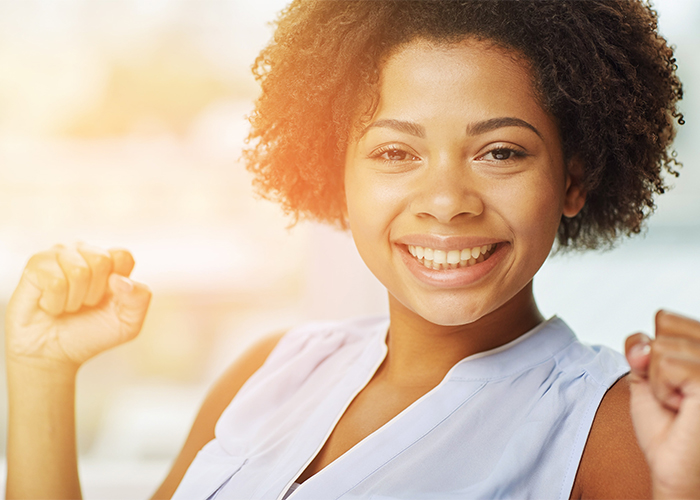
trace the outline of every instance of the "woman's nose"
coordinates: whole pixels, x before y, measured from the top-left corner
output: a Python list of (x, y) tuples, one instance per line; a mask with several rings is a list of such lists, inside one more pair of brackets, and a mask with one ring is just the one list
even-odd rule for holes
[(411, 204), (412, 211), (418, 216), (427, 217), (432, 217), (442, 223), (448, 223), (458, 217), (474, 217), (480, 215), (484, 209), (483, 201), (476, 182), (464, 160), (458, 158), (445, 160), (433, 165), (428, 165), (425, 171), (425, 175), (418, 181), (417, 192)]

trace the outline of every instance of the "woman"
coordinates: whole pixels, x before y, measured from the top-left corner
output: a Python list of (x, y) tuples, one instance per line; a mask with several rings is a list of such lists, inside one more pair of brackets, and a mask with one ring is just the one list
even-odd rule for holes
[[(248, 161), (261, 189), (291, 213), (349, 227), (362, 258), (389, 292), (390, 318), (305, 326), (261, 342), (224, 374), (206, 400), (179, 457), (155, 498), (459, 498), (562, 497), (690, 498), (700, 495), (700, 323), (667, 313), (657, 315), (657, 340), (638, 335), (627, 340), (631, 375), (623, 359), (611, 351), (583, 346), (560, 319), (544, 320), (534, 300), (531, 281), (553, 246), (592, 249), (638, 231), (664, 184), (661, 171), (675, 172), (670, 149), (681, 91), (671, 50), (655, 30), (655, 14), (640, 2), (295, 2), (282, 14), (273, 41), (254, 67), (264, 90), (254, 113)], [(127, 278), (133, 264), (127, 252), (58, 247), (32, 257), (8, 309), (8, 365), (11, 413), (8, 452), (8, 496), (78, 497), (72, 410), (75, 371), (86, 358), (138, 334), (150, 297), (146, 287)]]

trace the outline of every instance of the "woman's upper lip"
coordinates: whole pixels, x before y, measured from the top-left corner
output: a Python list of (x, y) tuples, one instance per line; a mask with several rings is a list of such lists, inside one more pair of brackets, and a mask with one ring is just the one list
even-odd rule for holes
[(504, 239), (485, 236), (467, 235), (463, 236), (426, 234), (411, 234), (397, 238), (393, 243), (401, 245), (409, 245), (425, 247), (436, 249), (448, 250), (470, 248), (499, 243), (506, 241)]

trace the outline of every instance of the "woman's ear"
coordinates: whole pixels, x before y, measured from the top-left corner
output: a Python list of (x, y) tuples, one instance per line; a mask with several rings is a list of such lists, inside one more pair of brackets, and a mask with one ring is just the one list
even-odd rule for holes
[(584, 206), (587, 193), (583, 185), (584, 173), (584, 166), (582, 161), (577, 157), (573, 157), (567, 162), (566, 183), (566, 190), (563, 209), (563, 216), (570, 218), (576, 216)]

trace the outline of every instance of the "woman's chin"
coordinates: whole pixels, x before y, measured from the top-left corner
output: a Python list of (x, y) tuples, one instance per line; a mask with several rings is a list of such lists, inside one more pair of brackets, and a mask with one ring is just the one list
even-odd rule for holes
[(411, 312), (429, 323), (439, 326), (457, 326), (470, 324), (475, 322), (484, 317), (488, 312), (481, 309), (471, 308), (464, 307), (463, 303), (450, 306), (445, 304), (439, 305), (429, 305), (423, 304), (419, 307), (411, 308)]
[(423, 316), (423, 319), (438, 326), (459, 326), (473, 323), (479, 320), (484, 315), (455, 314), (445, 314), (443, 311), (442, 314), (432, 314), (428, 316)]

